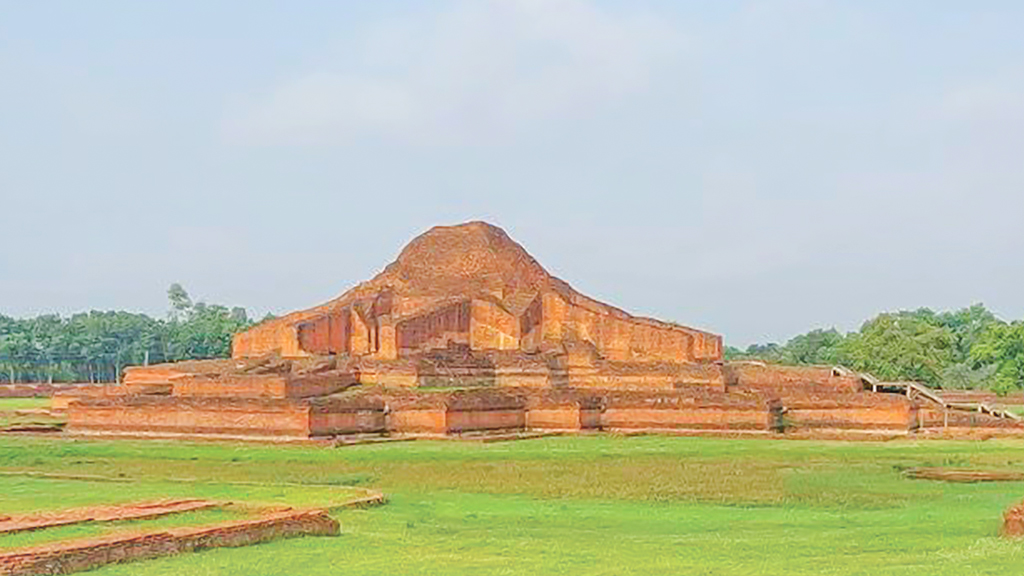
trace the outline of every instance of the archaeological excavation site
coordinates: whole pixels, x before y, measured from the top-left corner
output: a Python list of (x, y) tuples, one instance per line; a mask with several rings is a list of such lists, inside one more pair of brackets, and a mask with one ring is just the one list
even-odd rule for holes
[(846, 437), (885, 435), (1015, 434), (1024, 430), (1018, 416), (981, 401), (947, 397), (913, 382), (886, 382), (836, 366), (789, 366), (723, 361), (723, 336), (668, 321), (635, 316), (586, 296), (551, 274), (500, 228), (481, 222), (436, 227), (413, 239), (382, 272), (327, 303), (265, 322), (234, 337), (231, 358), (129, 368), (118, 385), (64, 391), (54, 395), (53, 409), (67, 411), (66, 433), (76, 435), (354, 441), (382, 438), (588, 432), (717, 434), (763, 436), (836, 435)]

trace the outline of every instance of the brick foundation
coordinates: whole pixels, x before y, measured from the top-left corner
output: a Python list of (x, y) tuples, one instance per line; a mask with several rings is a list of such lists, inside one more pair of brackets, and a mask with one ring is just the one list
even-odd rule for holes
[(240, 435), (301, 438), (310, 436), (310, 406), (302, 401), (270, 399), (223, 399), (140, 397), (129, 397), (121, 399), (84, 399), (71, 404), (68, 410), (67, 430), (79, 433), (110, 433), (216, 435)]
[[(797, 394), (793, 391), (781, 398), (765, 391), (717, 392), (706, 387), (687, 387), (665, 391), (647, 390), (492, 388), (428, 392), (380, 388), (313, 399), (165, 397), (86, 398), (69, 407), (67, 431), (74, 433), (93, 433), (247, 436), (269, 438), (310, 438), (349, 434), (391, 434), (437, 435), (503, 430), (570, 431), (592, 429), (643, 431), (690, 429), (699, 430), (851, 429), (912, 430), (923, 420), (933, 423), (937, 415), (924, 409), (919, 417), (917, 404), (903, 396), (862, 392), (850, 394)], [(955, 414), (954, 418), (973, 418), (987, 422), (996, 419), (979, 414)]]
[(107, 564), (128, 562), (197, 551), (210, 548), (245, 546), (276, 539), (307, 535), (333, 536), (339, 534), (339, 523), (321, 510), (307, 511), (288, 511), (269, 514), (254, 519), (226, 522), (208, 526), (176, 528), (164, 531), (115, 535), (61, 542), (13, 550), (0, 554), (0, 574), (12, 576), (30, 576), (64, 574), (93, 569)]

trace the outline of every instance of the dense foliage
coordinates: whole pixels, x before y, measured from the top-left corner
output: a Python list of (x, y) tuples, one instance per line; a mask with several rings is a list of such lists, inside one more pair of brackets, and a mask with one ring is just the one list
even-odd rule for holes
[(93, 382), (118, 380), (124, 366), (225, 356), (229, 354), (232, 335), (253, 325), (244, 309), (194, 302), (180, 285), (173, 284), (168, 291), (171, 310), (166, 320), (153, 318), (144, 314), (115, 311), (92, 311), (64, 317), (52, 313), (22, 320), (0, 315), (0, 382), (55, 382), (74, 381)]
[(793, 338), (783, 345), (775, 344), (753, 345), (744, 350), (726, 348), (727, 359), (755, 359), (786, 364), (840, 364), (871, 373), (884, 380), (916, 380), (935, 386), (960, 389), (990, 389), (1002, 393), (1024, 389), (1024, 321), (1003, 322), (980, 303), (958, 311), (938, 312), (926, 309), (881, 314), (866, 322), (859, 331), (843, 335), (835, 330), (816, 330)]

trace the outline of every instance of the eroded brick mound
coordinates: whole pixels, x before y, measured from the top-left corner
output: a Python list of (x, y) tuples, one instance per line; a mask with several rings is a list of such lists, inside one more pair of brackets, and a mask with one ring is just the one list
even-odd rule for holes
[(1002, 536), (1010, 538), (1019, 538), (1024, 536), (1024, 501), (1006, 510), (1003, 515), (1003, 521), (1000, 533)]
[(668, 322), (635, 316), (583, 295), (549, 273), (501, 229), (480, 221), (458, 225), (435, 227), (412, 240), (381, 273), (325, 304), (266, 322), (234, 337), (233, 356), (250, 357), (277, 350), (289, 358), (321, 353), (363, 355), (392, 359), (417, 351), (443, 347), (446, 341), (461, 342), (477, 350), (522, 350), (531, 353), (551, 343), (558, 345), (585, 342), (599, 347), (607, 358), (618, 360), (662, 360), (684, 363), (720, 360), (722, 351), (720, 336)]

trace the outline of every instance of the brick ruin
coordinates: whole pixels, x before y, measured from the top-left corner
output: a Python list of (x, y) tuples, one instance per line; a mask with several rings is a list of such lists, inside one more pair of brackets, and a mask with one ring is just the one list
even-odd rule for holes
[(454, 226), (434, 228), (411, 241), (380, 274), (320, 306), (268, 321), (234, 337), (231, 359), (129, 368), (121, 385), (55, 396), (54, 405), (67, 407), (69, 432), (83, 434), (167, 435), (282, 438), (310, 438), (357, 434), (446, 434), (500, 430), (700, 430), (871, 429), (909, 432), (935, 416), (906, 396), (866, 391), (864, 377), (833, 367), (789, 367), (723, 362), (722, 336), (679, 324), (635, 316), (586, 296), (550, 274), (502, 230), (480, 221)]
[[(249, 510), (250, 517), (210, 524), (163, 529), (138, 528), (114, 531), (106, 535), (69, 539), (0, 551), (0, 574), (15, 576), (36, 576), (71, 573), (89, 570), (110, 564), (130, 562), (224, 547), (241, 547), (283, 538), (303, 536), (334, 536), (340, 534), (340, 524), (323, 509), (296, 509), (280, 507)], [(106, 522), (154, 518), (189, 511), (231, 506), (231, 503), (196, 500), (177, 500), (82, 508), (5, 519), (0, 528), (0, 534), (59, 527), (86, 522)]]

